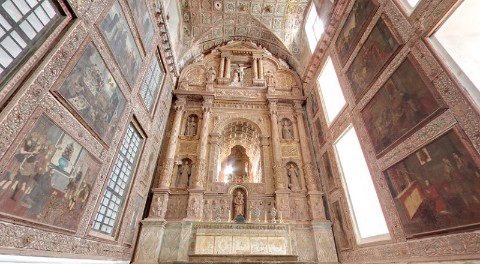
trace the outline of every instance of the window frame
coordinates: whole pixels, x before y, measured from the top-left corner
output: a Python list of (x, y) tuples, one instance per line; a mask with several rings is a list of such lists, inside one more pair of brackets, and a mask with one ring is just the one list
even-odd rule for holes
[[(166, 83), (167, 73), (165, 69), (165, 65), (161, 53), (158, 49), (155, 49), (148, 63), (142, 79), (142, 84), (138, 92), (138, 97), (142, 103), (140, 104), (144, 107), (145, 111), (149, 113), (151, 119), (153, 119), (155, 113), (161, 96), (164, 91), (164, 87)], [(161, 72), (161, 77), (158, 83), (158, 88), (156, 94), (153, 98), (152, 103), (150, 109), (145, 105), (144, 98), (142, 94), (145, 83), (146, 80), (150, 71), (150, 66), (156, 58)]]
[[(304, 29), (305, 35), (307, 39), (307, 44), (311, 53), (313, 54), (325, 31), (325, 26), (323, 22), (320, 18), (320, 14), (318, 12), (316, 8), (316, 6), (313, 1), (307, 10), (307, 12), (303, 29)], [(318, 21), (322, 26), (322, 31), (318, 39), (316, 39), (316, 33), (314, 27), (314, 26)], [(312, 41), (309, 36), (311, 35), (314, 39), (315, 45), (312, 45)], [(312, 20), (311, 16), (311, 15), (314, 11), (316, 15)], [(312, 21), (311, 25), (310, 26), (310, 21)]]
[[(146, 143), (148, 138), (136, 119), (132, 116), (126, 123), (122, 136), (121, 142), (117, 145), (117, 149), (109, 166), (110, 166), (101, 190), (99, 193), (99, 197), (95, 205), (95, 209), (92, 211), (91, 220), (89, 224), (89, 235), (86, 237), (95, 238), (100, 238), (111, 241), (117, 240), (120, 233), (121, 227), (128, 203), (129, 198), (132, 194), (133, 186), (137, 177), (140, 162), (143, 157)], [(129, 179), (128, 186), (124, 191), (124, 195), (119, 208), (112, 230), (111, 234), (109, 234), (93, 228), (98, 213), (103, 199), (105, 195), (109, 182), (115, 168), (116, 162), (122, 147), (124, 139), (127, 135), (130, 125), (137, 131), (141, 141), (131, 170), (131, 174)]]
[[(0, 78), (0, 86), (5, 85), (0, 91), (0, 108), (9, 101), (8, 99), (21, 87), (23, 82), (27, 79), (31, 72), (40, 71), (45, 64), (40, 62), (49, 54), (55, 52), (56, 48), (49, 48), (61, 39), (65, 37), (60, 34), (67, 29), (75, 17), (69, 4), (64, 0), (51, 0), (51, 4), (55, 6), (59, 12), (59, 16), (55, 18), (50, 27), (36, 36), (33, 44), (25, 50), (21, 52), (17, 61), (15, 61), (6, 68), (4, 76)], [(20, 28), (19, 24), (16, 28)]]

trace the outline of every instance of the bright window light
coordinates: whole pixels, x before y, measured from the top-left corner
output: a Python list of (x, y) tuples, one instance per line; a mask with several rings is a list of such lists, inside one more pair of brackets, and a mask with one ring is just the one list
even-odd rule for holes
[(475, 25), (480, 25), (480, 16), (477, 14), (480, 9), (480, 1), (463, 1), (441, 26), (437, 30), (430, 38), (432, 42), (446, 62), (454, 74), (470, 93), (476, 102), (480, 105), (480, 76), (477, 69), (480, 69), (480, 52), (478, 52), (478, 45), (480, 42), (480, 27)]
[(324, 26), (318, 15), (314, 4), (312, 3), (310, 7), (305, 25), (305, 30), (310, 50), (312, 52), (315, 50), (316, 46), (322, 35), (324, 31)]
[(335, 146), (338, 157), (350, 207), (354, 210), (351, 215), (356, 227), (357, 242), (362, 243), (380, 240), (389, 238), (388, 230), (371, 177), (370, 173), (368, 168), (356, 133), (354, 128), (351, 127), (336, 141)]
[(228, 175), (232, 173), (233, 171), (233, 167), (231, 165), (227, 165), (225, 169), (225, 174)]
[(345, 99), (343, 94), (332, 62), (329, 56), (324, 67), (318, 79), (318, 84), (320, 88), (320, 92), (325, 110), (325, 114), (327, 118), (329, 124), (333, 121), (345, 105)]
[(407, 11), (412, 12), (420, 1), (421, 0), (399, 0), (399, 2), (400, 2), (406, 7)]

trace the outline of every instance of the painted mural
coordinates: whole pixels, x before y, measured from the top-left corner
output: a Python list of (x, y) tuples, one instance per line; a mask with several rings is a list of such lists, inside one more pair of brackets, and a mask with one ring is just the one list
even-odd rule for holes
[(326, 179), (329, 192), (335, 188), (336, 188), (336, 184), (332, 169), (331, 163), (329, 157), (328, 151), (322, 155), (322, 160), (323, 166), (325, 171), (324, 172), (326, 176)]
[(441, 108), (437, 102), (411, 60), (408, 57), (398, 68), (361, 112), (365, 124), (371, 124), (366, 126), (369, 135), (377, 154), (406, 134)]
[(139, 218), (141, 217), (142, 209), (143, 199), (140, 195), (136, 194), (135, 199), (133, 205), (133, 210), (128, 227), (127, 228), (124, 241), (128, 244), (133, 244), (133, 240), (135, 235), (135, 231), (139, 222)]
[(336, 201), (332, 203), (333, 219), (333, 229), (335, 237), (335, 242), (338, 248), (338, 249), (342, 250), (343, 249), (347, 249), (351, 248), (350, 241), (348, 238), (346, 230), (346, 224), (342, 212), (339, 199)]
[(325, 144), (325, 138), (322, 129), (320, 118), (317, 118), (315, 122), (316, 132), (317, 130), (317, 136), (319, 144), (319, 145), (323, 145), (324, 142)]
[(368, 37), (347, 71), (346, 74), (350, 82), (352, 91), (355, 97), (358, 97), (374, 79), (387, 62), (388, 62), (399, 46), (398, 42), (395, 38), (393, 34), (383, 20), (384, 19), (379, 19), (379, 20)]
[(41, 116), (37, 121), (32, 129), (19, 145), (15, 153), (7, 165), (5, 172), (0, 177), (0, 212), (29, 220), (75, 231), (88, 202), (100, 165), (83, 147), (45, 116)]
[(384, 172), (388, 185), (401, 219), (407, 237), (433, 232), (443, 231), (480, 223), (480, 172), (478, 155), (472, 155), (467, 149), (466, 145), (454, 128), (431, 143), (420, 149)]
[(355, 2), (349, 15), (335, 43), (341, 63), (344, 65), (347, 61), (353, 49), (356, 45), (369, 21), (370, 21), (375, 12), (378, 7), (377, 1), (367, 0), (360, 0)]
[(105, 38), (116, 61), (129, 84), (133, 86), (134, 82), (142, 63), (142, 59), (134, 40), (125, 17), (117, 0), (111, 8), (102, 22), (99, 27), (101, 32)]
[(117, 84), (105, 65), (99, 53), (93, 44), (88, 44), (84, 52), (76, 65), (60, 88), (57, 91), (66, 101), (68, 105), (74, 109), (99, 136), (103, 140), (108, 144), (117, 130), (120, 119), (125, 108), (126, 101), (124, 96), (117, 86)]
[(150, 46), (152, 40), (155, 32), (150, 14), (146, 5), (145, 0), (129, 0), (128, 3), (131, 10), (136, 23), (137, 29), (140, 35), (144, 45), (146, 48)]

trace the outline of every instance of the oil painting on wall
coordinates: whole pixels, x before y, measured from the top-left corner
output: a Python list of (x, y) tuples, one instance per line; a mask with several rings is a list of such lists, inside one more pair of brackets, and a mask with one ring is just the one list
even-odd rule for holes
[(130, 222), (127, 228), (124, 241), (128, 244), (132, 244), (135, 235), (135, 231), (139, 222), (139, 217), (141, 216), (141, 212), (142, 208), (141, 207), (143, 203), (143, 198), (139, 195), (137, 193), (133, 204), (133, 212), (130, 219)]
[(100, 55), (93, 44), (88, 44), (78, 62), (61, 87), (57, 91), (67, 102), (69, 106), (73, 108), (100, 137), (108, 144), (117, 130), (117, 126), (125, 107), (126, 102), (124, 96), (117, 86), (117, 84), (106, 67)]
[(365, 124), (371, 124), (366, 126), (375, 150), (377, 154), (406, 134), (423, 121), (441, 108), (437, 102), (419, 73), (414, 66), (411, 60), (407, 58), (398, 68), (361, 112)]
[(393, 34), (383, 20), (384, 19), (379, 19), (379, 20), (368, 37), (347, 71), (346, 74), (349, 80), (352, 91), (355, 97), (358, 97), (374, 79), (379, 73), (383, 66), (388, 62), (399, 46), (398, 42), (395, 38)]
[(317, 137), (319, 144), (319, 145), (323, 145), (323, 144), (325, 141), (324, 135), (322, 129), (320, 118), (317, 118), (315, 122), (315, 125), (317, 133)]
[(480, 223), (480, 180), (479, 157), (468, 152), (465, 144), (455, 130), (451, 130), (445, 134), (385, 171), (384, 173), (407, 237), (433, 232), (443, 231)]
[(129, 0), (128, 3), (131, 10), (134, 18), (136, 22), (136, 25), (145, 47), (148, 48), (150, 45), (155, 32), (154, 29), (150, 14), (146, 5), (145, 0)]
[(322, 156), (322, 160), (325, 176), (326, 174), (326, 178), (328, 189), (329, 191), (335, 188), (336, 186), (331, 164), (329, 157), (328, 151), (326, 151)]
[(355, 2), (349, 15), (336, 41), (336, 45), (340, 60), (343, 66), (346, 62), (353, 49), (358, 42), (366, 26), (371, 19), (375, 12), (378, 7), (377, 3), (371, 0), (360, 0)]
[(347, 235), (346, 228), (346, 224), (342, 212), (339, 199), (336, 201), (332, 203), (333, 219), (333, 229), (335, 236), (335, 241), (337, 245), (337, 246), (340, 250), (344, 249), (348, 249), (351, 247), (350, 242)]
[(100, 167), (99, 163), (79, 144), (45, 116), (40, 116), (35, 125), (19, 145), (15, 153), (8, 163), (5, 171), (0, 177), (0, 211), (6, 214), (70, 230), (75, 232), (87, 204)]
[(133, 86), (136, 77), (140, 68), (142, 62), (142, 58), (136, 45), (129, 27), (118, 1), (116, 1), (113, 5), (100, 25), (100, 30), (105, 38), (116, 61), (129, 84)]

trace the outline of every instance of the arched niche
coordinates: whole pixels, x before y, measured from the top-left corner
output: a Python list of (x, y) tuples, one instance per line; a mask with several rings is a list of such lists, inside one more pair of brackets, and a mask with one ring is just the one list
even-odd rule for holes
[(193, 165), (193, 161), (189, 158), (184, 158), (179, 162), (177, 162), (176, 167), (176, 175), (175, 184), (174, 186), (179, 189), (185, 189), (191, 186), (191, 177)]
[(288, 118), (282, 118), (279, 125), (280, 129), (281, 138), (285, 140), (292, 140), (295, 138), (293, 126), (293, 122)]
[(196, 136), (197, 134), (199, 119), (197, 115), (195, 114), (192, 114), (188, 115), (185, 123), (184, 136), (191, 137)]

